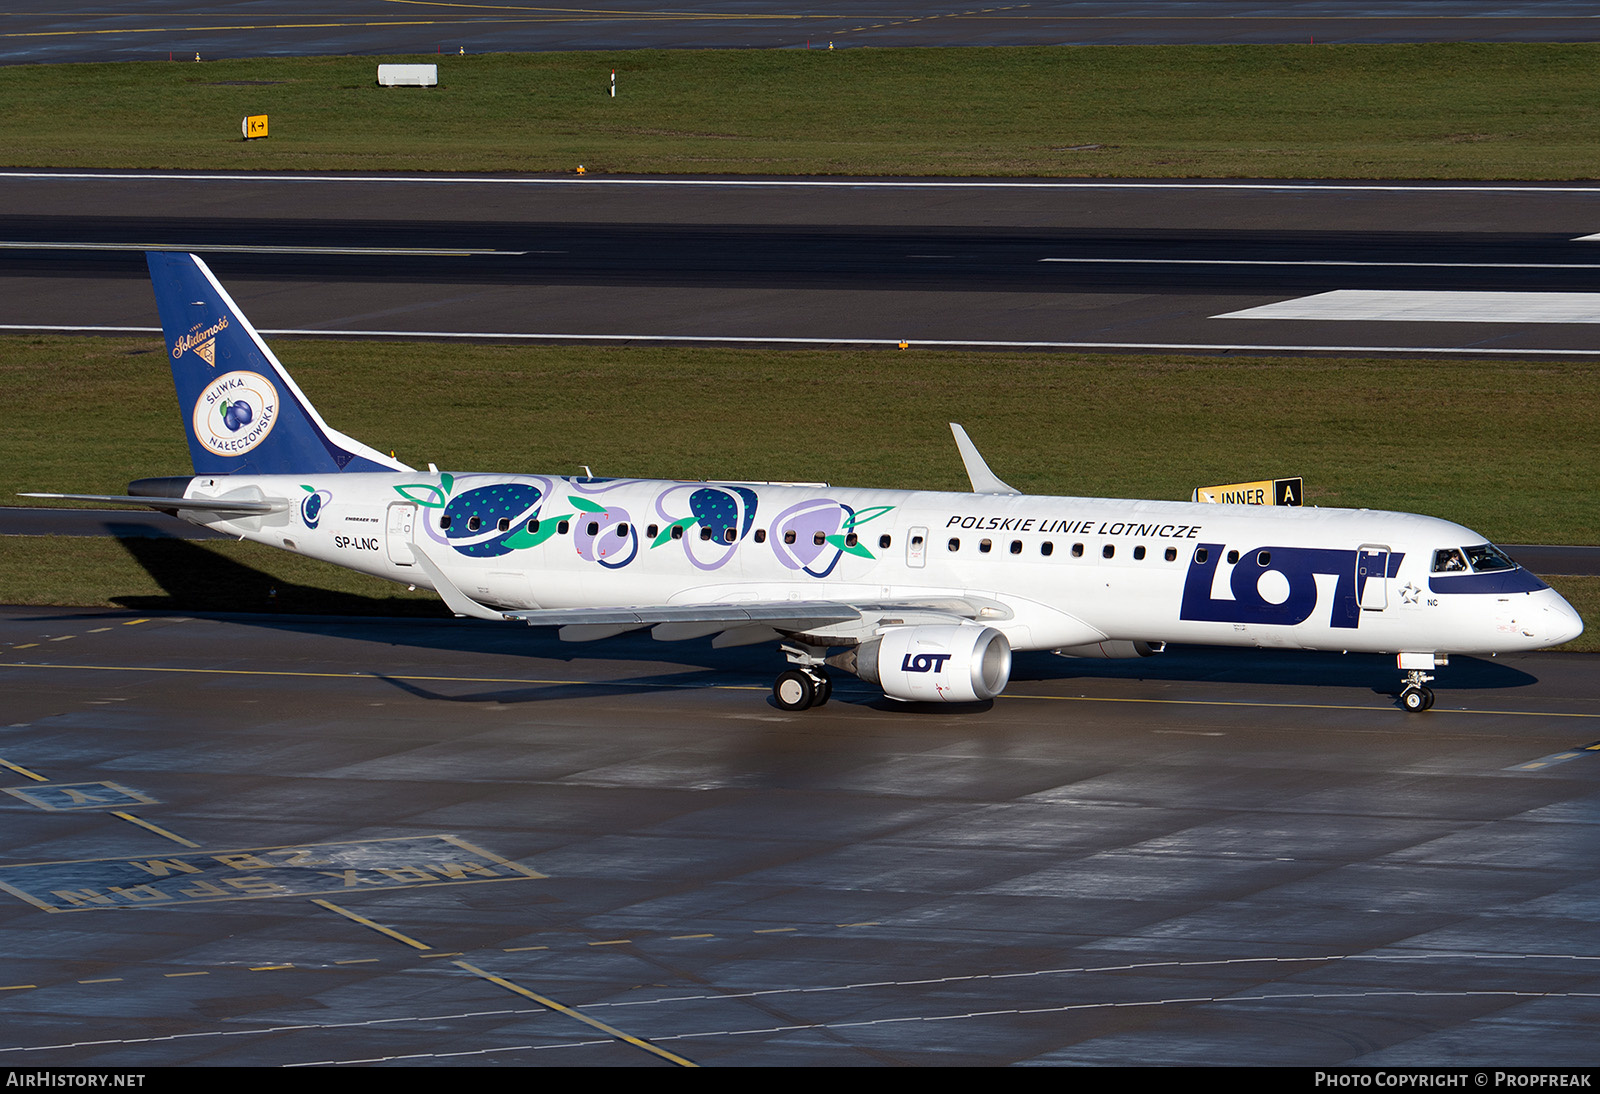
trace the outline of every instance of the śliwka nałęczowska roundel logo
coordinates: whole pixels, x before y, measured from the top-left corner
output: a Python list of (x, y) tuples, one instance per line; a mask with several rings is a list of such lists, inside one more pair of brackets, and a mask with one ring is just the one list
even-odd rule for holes
[(279, 413), (279, 398), (276, 389), (265, 377), (250, 371), (234, 371), (219, 377), (206, 386), (193, 408), (193, 426), (195, 435), (205, 449), (222, 456), (237, 456), (249, 451), (261, 443), (273, 429)]

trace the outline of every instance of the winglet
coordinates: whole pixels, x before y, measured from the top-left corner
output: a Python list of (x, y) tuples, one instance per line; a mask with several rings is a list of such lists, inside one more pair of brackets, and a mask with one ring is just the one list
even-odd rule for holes
[(961, 425), (949, 422), (956, 443), (965, 465), (974, 493), (1001, 495), (1021, 495), (1020, 491), (1000, 480), (991, 470)]

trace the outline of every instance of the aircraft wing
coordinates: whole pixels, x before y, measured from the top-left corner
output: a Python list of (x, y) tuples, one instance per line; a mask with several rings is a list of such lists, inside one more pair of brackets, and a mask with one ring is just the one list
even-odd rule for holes
[(653, 638), (662, 641), (678, 641), (715, 635), (713, 646), (723, 647), (771, 641), (784, 636), (811, 637), (818, 644), (845, 644), (871, 634), (874, 628), (889, 623), (963, 622), (968, 619), (1009, 617), (1010, 611), (998, 602), (966, 597), (928, 597), (853, 603), (838, 601), (785, 601), (660, 605), (596, 608), (508, 610), (500, 615), (536, 626), (556, 626), (563, 641), (594, 640), (649, 627)]
[(809, 636), (821, 644), (848, 644), (886, 624), (1010, 619), (1012, 610), (1001, 602), (968, 595), (895, 598), (861, 602), (791, 600), (546, 609), (494, 609), (476, 601), (456, 586), (421, 548), (413, 544), (413, 555), (449, 608), (458, 615), (491, 620), (521, 621), (530, 625), (557, 627), (563, 641), (590, 641), (649, 627), (657, 641), (676, 641), (715, 635), (713, 646), (724, 647), (770, 641), (785, 636)]

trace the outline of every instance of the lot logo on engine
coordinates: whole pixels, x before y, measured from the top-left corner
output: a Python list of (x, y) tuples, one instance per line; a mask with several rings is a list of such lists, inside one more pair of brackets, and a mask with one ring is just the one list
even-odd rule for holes
[(901, 667), (903, 671), (919, 673), (936, 672), (942, 671), (946, 662), (951, 659), (952, 654), (906, 654), (903, 659)]

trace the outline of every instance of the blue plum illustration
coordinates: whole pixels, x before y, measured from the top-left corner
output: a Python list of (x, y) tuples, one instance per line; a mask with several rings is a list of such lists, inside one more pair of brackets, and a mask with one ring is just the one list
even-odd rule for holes
[[(538, 488), (522, 483), (501, 483), (466, 491), (449, 501), (442, 514), (449, 522), (444, 534), (458, 552), (474, 557), (495, 557), (511, 553), (519, 544), (510, 542), (537, 513), (543, 496)], [(500, 530), (501, 520), (507, 521), (506, 530)]]
[(253, 420), (253, 411), (247, 401), (241, 399), (225, 405), (223, 412), (223, 422), (231, 432), (236, 432)]

